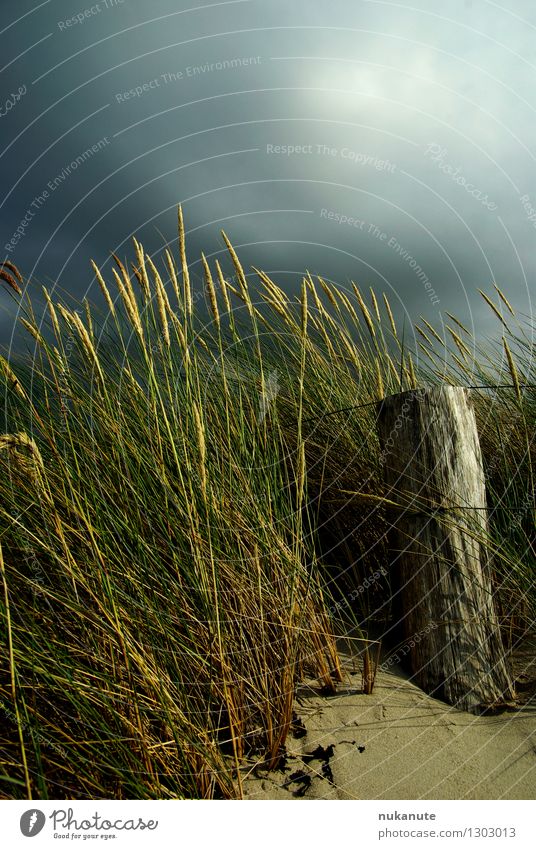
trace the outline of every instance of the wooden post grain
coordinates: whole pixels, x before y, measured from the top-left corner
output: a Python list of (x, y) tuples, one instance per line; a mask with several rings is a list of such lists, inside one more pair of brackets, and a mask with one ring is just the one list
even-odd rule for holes
[(511, 700), (514, 694), (506, 662), (494, 606), (486, 540), (488, 528), (484, 474), (474, 412), (466, 389), (444, 386), (405, 392), (385, 398), (379, 405), (378, 426), (387, 503), (391, 502), (391, 551), (406, 648), (415, 682), (424, 690), (462, 709), (477, 712), (486, 706)]

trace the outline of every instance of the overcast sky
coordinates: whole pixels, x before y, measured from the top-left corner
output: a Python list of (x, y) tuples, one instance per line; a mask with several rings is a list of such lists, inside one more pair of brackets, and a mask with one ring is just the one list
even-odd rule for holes
[[(108, 270), (111, 250), (127, 256), (132, 233), (154, 254), (176, 240), (176, 206), (183, 203), (192, 260), (222, 254), (221, 226), (227, 231), (246, 265), (261, 266), (291, 292), (306, 269), (347, 286), (350, 280), (388, 292), (400, 315), (404, 309), (412, 322), (422, 313), (436, 325), (452, 310), (485, 333), (492, 331), (487, 312), (476, 294), (477, 287), (490, 291), (495, 280), (519, 309), (531, 315), (536, 265), (536, 9), (533, 0), (469, 0), (390, 2), (379, 0), (230, 0), (212, 4), (195, 0), (86, 0), (3, 0), (0, 116), (0, 251), (38, 283), (53, 283), (77, 295), (97, 296), (88, 258)], [(8, 294), (0, 291), (0, 329), (4, 345), (10, 345), (12, 324)]]

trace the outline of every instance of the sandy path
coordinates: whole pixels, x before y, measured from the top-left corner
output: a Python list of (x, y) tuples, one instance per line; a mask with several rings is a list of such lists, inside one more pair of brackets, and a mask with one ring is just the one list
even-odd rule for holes
[[(312, 687), (301, 687), (294, 707), (308, 731), (302, 739), (288, 738), (286, 770), (270, 773), (260, 770), (251, 773), (245, 782), (245, 799), (536, 799), (536, 700), (532, 700), (518, 711), (492, 716), (475, 716), (457, 710), (426, 695), (409, 681), (396, 666), (379, 674), (372, 695), (361, 694), (361, 676), (352, 675), (336, 696), (323, 697)], [(326, 758), (303, 759), (304, 754), (313, 752), (319, 746), (323, 746)], [(290, 777), (301, 772), (302, 776), (290, 783)]]

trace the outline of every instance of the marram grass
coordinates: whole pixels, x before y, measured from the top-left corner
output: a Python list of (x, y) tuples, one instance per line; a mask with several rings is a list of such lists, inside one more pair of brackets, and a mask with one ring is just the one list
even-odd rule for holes
[[(384, 395), (431, 382), (513, 384), (510, 391), (475, 395), (493, 517), (491, 546), (503, 631), (512, 643), (534, 620), (534, 514), (533, 493), (535, 398), (529, 323), (505, 330), (502, 308), (512, 311), (501, 291), (498, 304), (484, 296), (501, 322), (500, 352), (480, 350), (461, 323), (448, 333), (455, 349), (426, 321), (414, 352), (401, 342), (389, 302), (354, 286), (348, 292), (306, 274), (299, 297), (292, 298), (260, 270), (254, 291), (227, 236), (231, 275), (203, 259), (208, 311), (200, 311), (189, 277), (182, 215), (179, 211), (179, 259), (168, 252), (160, 270), (135, 239), (131, 270), (116, 256), (111, 283), (92, 265), (107, 312), (99, 316), (85, 304), (75, 310), (45, 292), (46, 319), (36, 321), (30, 290), (15, 267), (6, 263), (1, 277), (19, 301), (21, 318), (36, 350), (31, 365), (0, 361), (5, 412), (0, 440), (0, 600), (3, 653), (0, 675), (0, 795), (11, 798), (240, 798), (243, 775), (256, 763), (276, 766), (290, 728), (295, 687), (304, 675), (315, 677), (324, 690), (333, 691), (342, 675), (334, 635), (349, 622), (389, 617), (385, 506), (375, 426), (375, 402)], [(383, 578), (352, 605), (346, 595), (380, 564)]]

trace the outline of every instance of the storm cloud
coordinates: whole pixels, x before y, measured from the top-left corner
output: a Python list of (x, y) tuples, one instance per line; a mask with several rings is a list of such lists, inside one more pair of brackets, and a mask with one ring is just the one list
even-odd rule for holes
[[(182, 202), (188, 233), (189, 252), (200, 281), (199, 254), (223, 257), (222, 226), (235, 244), (245, 265), (261, 266), (289, 291), (295, 291), (305, 269), (348, 287), (351, 280), (389, 294), (398, 314), (413, 323), (421, 313), (438, 326), (448, 310), (483, 334), (491, 332), (490, 316), (476, 291), (500, 285), (518, 310), (531, 315), (535, 268), (536, 184), (534, 137), (536, 111), (535, 8), (528, 0), (502, 4), (456, 0), (442, 6), (429, 1), (346, 0), (297, 2), (241, 0), (214, 3), (126, 0), (22, 2), (3, 1), (1, 30), (3, 45), (0, 106), (1, 251), (38, 285), (42, 282), (77, 296), (98, 297), (88, 258), (109, 270), (111, 251), (128, 256), (133, 233), (153, 255), (176, 243), (176, 207)], [(12, 344), (13, 310), (6, 294), (1, 292), (0, 328), (5, 346)]]

